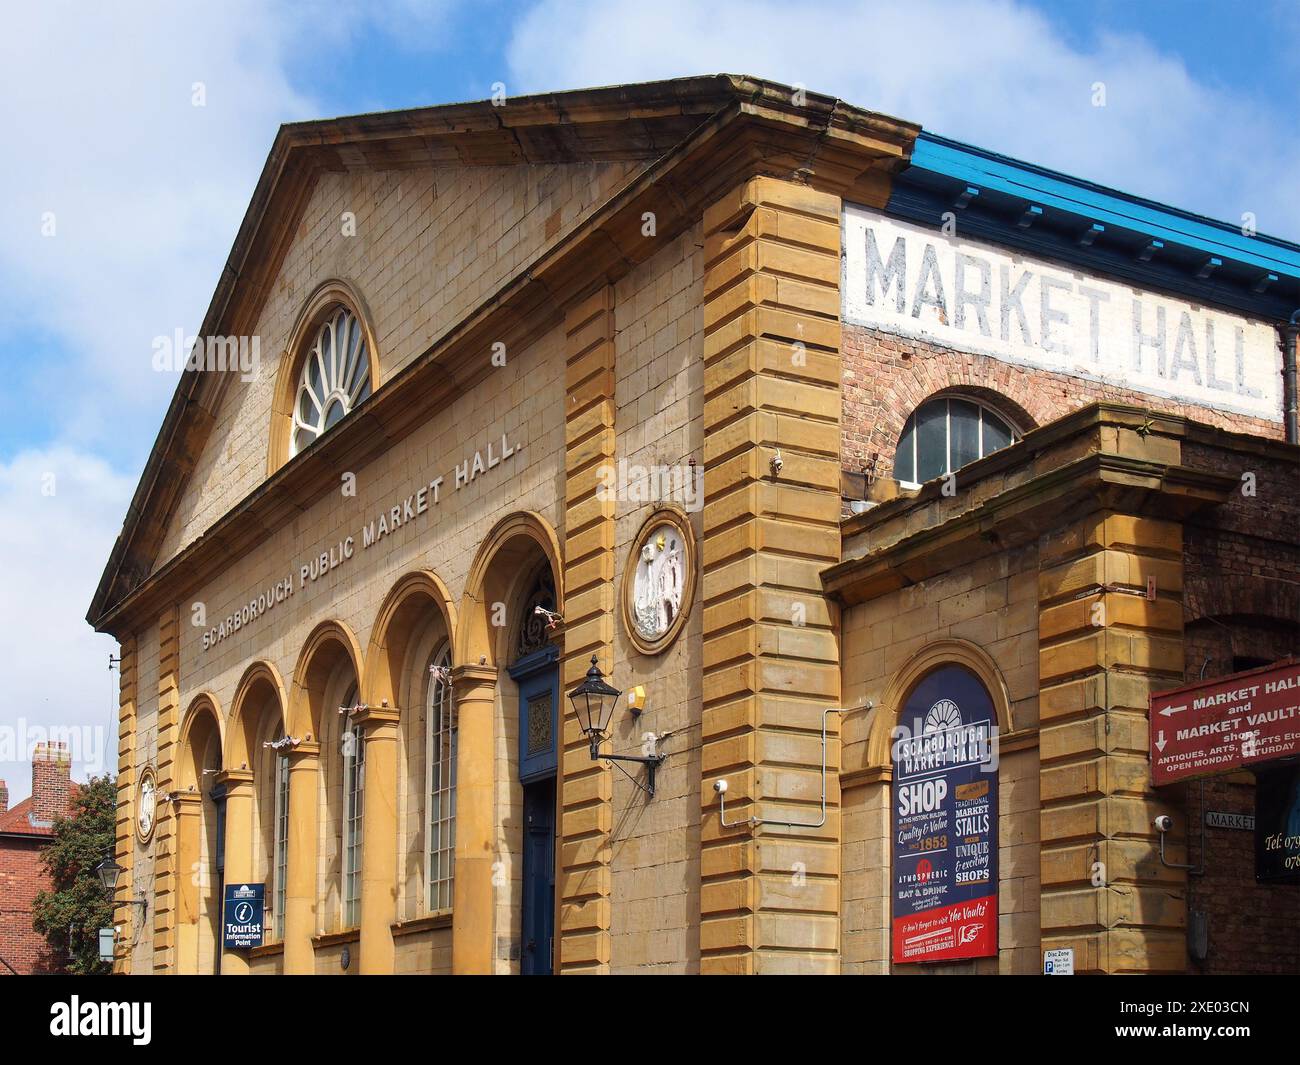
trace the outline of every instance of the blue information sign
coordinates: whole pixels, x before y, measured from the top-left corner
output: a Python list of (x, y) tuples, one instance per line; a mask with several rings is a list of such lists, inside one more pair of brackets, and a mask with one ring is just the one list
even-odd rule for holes
[(232, 884), (225, 887), (223, 914), (224, 938), (224, 949), (244, 949), (261, 946), (263, 941), (264, 913), (264, 884)]

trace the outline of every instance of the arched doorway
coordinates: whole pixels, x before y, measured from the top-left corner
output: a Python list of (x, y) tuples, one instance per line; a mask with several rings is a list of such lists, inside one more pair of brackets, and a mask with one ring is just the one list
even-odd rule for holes
[(178, 790), (173, 798), (177, 819), (178, 953), (178, 968), (185, 973), (215, 974), (219, 972), (221, 955), (221, 902), (224, 881), (225, 787), (217, 780), (222, 768), (222, 744), (220, 716), (211, 698), (202, 694), (191, 704), (182, 732)]
[(559, 689), (558, 648), (548, 639), (549, 615), (555, 614), (555, 591), (549, 563), (544, 561), (523, 586), (524, 592), (519, 601), (509, 674), (517, 686), (518, 742), (518, 778), (523, 790), (522, 877), (520, 931), (520, 971), (522, 975), (551, 975), (554, 951), (557, 739), (559, 724)]
[[(527, 754), (529, 699), (546, 689), (562, 651), (562, 628), (542, 611), (564, 612), (560, 545), (552, 526), (534, 512), (518, 512), (501, 519), (486, 536), (470, 569), (458, 617), (452, 677), (457, 729), (453, 972), (458, 973), (548, 972), (553, 968), (554, 915), (548, 920), (539, 913), (549, 890), (553, 897), (557, 790), (555, 768)], [(535, 844), (527, 886), (523, 874), (525, 842), (524, 789), (535, 785), (528, 807), (534, 814)], [(524, 893), (531, 895), (529, 925), (532, 960), (524, 964)], [(554, 744), (560, 717), (538, 717), (536, 728), (549, 727)], [(542, 808), (550, 795), (549, 836)], [(555, 651), (540, 646), (543, 638)]]

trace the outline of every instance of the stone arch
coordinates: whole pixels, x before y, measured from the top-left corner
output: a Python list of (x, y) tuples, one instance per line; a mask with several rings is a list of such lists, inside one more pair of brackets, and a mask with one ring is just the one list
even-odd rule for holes
[(995, 709), (1000, 732), (1005, 735), (1013, 731), (1010, 700), (1007, 685), (996, 663), (989, 654), (976, 644), (960, 639), (946, 639), (936, 641), (919, 650), (901, 666), (892, 679), (880, 704), (873, 714), (867, 747), (867, 768), (886, 770), (891, 768), (890, 740), (903, 707), (916, 685), (933, 670), (944, 665), (961, 665), (978, 677), (990, 696)]
[(320, 742), (326, 721), (324, 701), (330, 677), (345, 658), (350, 662), (360, 690), (365, 675), (360, 647), (352, 631), (343, 622), (328, 620), (317, 625), (308, 636), (295, 666), (287, 716), (289, 734), (300, 740)]
[(349, 309), (358, 319), (366, 341), (372, 394), (380, 387), (380, 362), (372, 326), (373, 318), (359, 290), (350, 282), (341, 278), (331, 278), (321, 283), (306, 300), (289, 334), (289, 340), (279, 358), (273, 393), (267, 464), (267, 475), (272, 475), (288, 461), (293, 409), (295, 403), (299, 372), (306, 358), (308, 342), (317, 328), (333, 308), (341, 304)]
[(1253, 617), (1294, 625), (1300, 617), (1300, 586), (1266, 579), (1238, 576), (1231, 580), (1212, 579), (1200, 575), (1187, 579), (1185, 623), (1189, 624), (1206, 618), (1223, 619), (1235, 617)]
[(175, 872), (177, 876), (177, 969), (184, 973), (215, 973), (220, 954), (219, 929), (220, 901), (216, 880), (215, 860), (223, 841), (218, 838), (219, 817), (213, 788), (221, 770), (224, 749), (221, 712), (214, 696), (204, 691), (191, 700), (182, 721), (176, 781), (178, 787), (172, 798), (175, 823)]
[(258, 738), (265, 730), (268, 723), (264, 720), (268, 705), (273, 701), (282, 723), (286, 720), (286, 694), (282, 679), (274, 666), (264, 661), (257, 661), (247, 668), (237, 686), (232, 704), (231, 717), (227, 732), (225, 766), (232, 769), (250, 769), (258, 759)]
[(222, 714), (215, 696), (206, 691), (198, 694), (191, 701), (184, 716), (180, 732), (180, 757), (177, 768), (177, 785), (179, 791), (201, 791), (203, 784), (203, 770), (208, 767), (203, 764), (205, 754), (209, 752), (214, 741), (219, 763), (224, 751)]
[(549, 563), (554, 581), (557, 611), (563, 615), (564, 605), (562, 556), (558, 536), (548, 522), (538, 514), (530, 511), (512, 513), (497, 523), (482, 543), (469, 571), (453, 647), (457, 665), (502, 665), (508, 626), (493, 626), (494, 603), (512, 603), (531, 554), (540, 552)]
[(363, 700), (369, 705), (381, 705), (386, 699), (390, 706), (400, 706), (402, 697), (402, 675), (409, 671), (408, 652), (418, 630), (428, 623), (428, 610), (431, 605), (439, 614), (448, 640), (456, 633), (456, 608), (446, 584), (432, 571), (422, 570), (406, 574), (395, 583), (378, 611), (366, 655), (367, 672), (361, 690)]

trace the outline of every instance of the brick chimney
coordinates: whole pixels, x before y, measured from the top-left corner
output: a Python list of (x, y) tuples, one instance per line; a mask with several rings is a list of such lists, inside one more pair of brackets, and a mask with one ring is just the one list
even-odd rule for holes
[(74, 788), (71, 779), (71, 756), (64, 742), (45, 742), (35, 745), (32, 757), (32, 793), (31, 820), (33, 824), (42, 827), (50, 825), (58, 818), (67, 815), (71, 809), (71, 799)]
[(0, 813), (4, 813), (8, 810), (9, 794), (5, 780), (0, 780)]

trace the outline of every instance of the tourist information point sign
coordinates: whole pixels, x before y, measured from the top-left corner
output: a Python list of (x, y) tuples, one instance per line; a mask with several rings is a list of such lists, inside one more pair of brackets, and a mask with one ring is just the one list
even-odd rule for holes
[(1152, 782), (1158, 786), (1251, 768), (1300, 755), (1300, 660), (1287, 660), (1273, 665), (1151, 695), (1149, 717), (1149, 736)]

